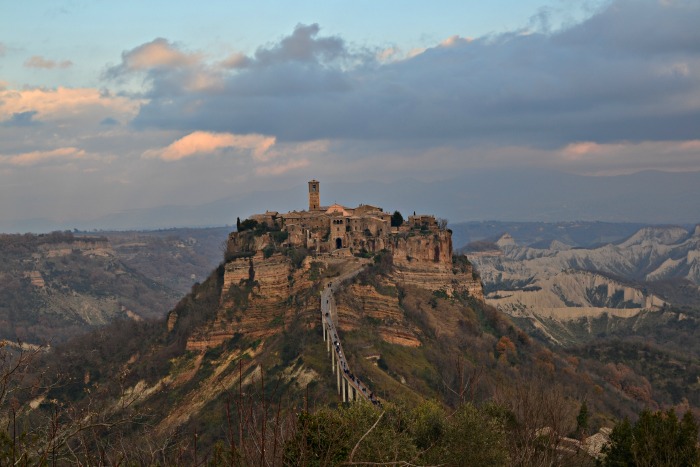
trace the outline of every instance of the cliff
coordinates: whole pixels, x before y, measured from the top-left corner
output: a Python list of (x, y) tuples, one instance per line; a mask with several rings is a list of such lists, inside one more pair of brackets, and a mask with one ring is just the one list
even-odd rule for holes
[[(317, 265), (312, 266), (311, 258), (305, 258), (297, 268), (293, 263), (292, 258), (276, 252), (268, 257), (261, 250), (252, 256), (233, 259), (224, 265), (223, 282), (216, 319), (200, 329), (189, 338), (187, 344), (187, 350), (202, 350), (217, 346), (239, 334), (251, 339), (267, 338), (283, 331), (301, 310), (309, 320), (318, 305), (318, 300), (314, 294), (312, 276), (318, 276)], [(169, 319), (169, 328), (175, 327), (172, 315)]]
[(382, 294), (374, 287), (370, 285), (352, 284), (337, 298), (337, 308), (339, 324), (339, 328), (344, 331), (352, 331), (358, 329), (363, 321), (374, 326), (383, 340), (390, 343), (411, 347), (416, 347), (420, 345), (418, 338), (419, 331), (408, 323), (400, 306), (396, 287), (386, 281), (380, 287)]
[(483, 291), (480, 279), (469, 262), (464, 255), (453, 258), (451, 234), (447, 229), (442, 231), (401, 235), (397, 235), (390, 247), (393, 259), (394, 277), (398, 283), (407, 286), (413, 286), (433, 290), (441, 290), (450, 295), (465, 293), (474, 298), (480, 300), (484, 299)]

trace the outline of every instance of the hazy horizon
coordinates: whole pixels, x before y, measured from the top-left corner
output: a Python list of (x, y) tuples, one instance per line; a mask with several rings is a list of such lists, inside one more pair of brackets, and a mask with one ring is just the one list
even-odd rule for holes
[[(415, 179), (404, 179), (393, 182), (376, 181), (350, 182), (320, 180), (321, 203), (326, 206), (337, 202), (352, 207), (362, 204), (378, 205), (389, 212), (397, 210), (407, 216), (415, 212), (446, 218), (452, 224), (475, 221), (532, 222), (596, 222), (691, 226), (700, 223), (700, 172), (679, 174), (648, 171), (625, 176), (603, 177), (580, 176), (540, 170), (482, 170), (459, 174), (449, 179), (422, 182)], [(243, 196), (226, 197), (206, 203), (191, 205), (168, 205), (106, 213), (97, 218), (58, 220), (43, 218), (12, 220), (0, 219), (0, 233), (47, 232), (58, 230), (142, 230), (235, 225), (236, 219), (270, 210), (282, 212), (307, 209), (308, 205), (306, 181), (289, 188), (273, 188), (263, 191), (254, 191)], [(651, 189), (655, 184), (666, 185), (668, 189), (661, 191)], [(559, 192), (558, 196), (549, 196), (554, 192)]]

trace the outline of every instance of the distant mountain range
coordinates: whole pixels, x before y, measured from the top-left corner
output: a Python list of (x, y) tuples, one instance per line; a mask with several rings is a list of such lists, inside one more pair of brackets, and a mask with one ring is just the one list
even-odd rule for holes
[[(349, 206), (381, 200), (383, 209), (390, 211), (398, 210), (407, 215), (414, 211), (429, 212), (456, 222), (490, 219), (551, 222), (568, 221), (594, 221), (654, 224), (693, 224), (700, 220), (700, 172), (676, 173), (650, 171), (618, 176), (583, 176), (545, 170), (480, 170), (457, 173), (453, 178), (428, 182), (406, 179), (387, 182), (380, 181), (350, 182), (321, 179), (321, 202), (327, 204), (335, 201)], [(98, 218), (81, 218), (59, 221), (46, 218), (20, 219), (0, 218), (0, 232), (48, 231), (66, 229), (146, 229), (191, 226), (211, 226), (232, 225), (236, 218), (271, 209), (282, 211), (306, 208), (307, 203), (306, 186), (300, 185), (284, 190), (261, 190), (197, 205), (173, 205), (108, 213)], [(309, 178), (317, 176), (309, 172)]]

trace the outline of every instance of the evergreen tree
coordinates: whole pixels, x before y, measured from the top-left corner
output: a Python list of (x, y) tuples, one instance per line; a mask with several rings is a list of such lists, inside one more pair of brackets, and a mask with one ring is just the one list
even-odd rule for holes
[(603, 449), (604, 458), (603, 465), (612, 467), (633, 466), (652, 466), (685, 467), (697, 466), (700, 461), (700, 452), (697, 445), (698, 426), (692, 414), (688, 411), (679, 422), (673, 408), (665, 412), (660, 411), (653, 413), (647, 410), (642, 411), (637, 422), (632, 426), (628, 420), (624, 420), (616, 425), (611, 433), (609, 443)]
[(588, 429), (588, 412), (587, 405), (584, 399), (581, 404), (579, 412), (576, 418), (577, 426), (577, 430), (576, 428), (577, 434), (581, 437), (585, 437)]
[(394, 227), (398, 227), (402, 225), (404, 221), (402, 214), (398, 211), (394, 211), (394, 212), (391, 218), (391, 226)]

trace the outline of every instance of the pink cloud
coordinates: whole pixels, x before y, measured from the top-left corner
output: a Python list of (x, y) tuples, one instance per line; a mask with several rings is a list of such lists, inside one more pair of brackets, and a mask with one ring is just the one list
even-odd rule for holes
[(250, 60), (245, 54), (238, 52), (240, 53), (235, 53), (231, 55), (221, 62), (221, 66), (228, 69), (244, 68), (250, 64)]
[(572, 158), (577, 158), (588, 154), (600, 152), (604, 146), (594, 142), (577, 142), (568, 144), (562, 151), (563, 154)]
[(96, 89), (88, 88), (77, 88), (73, 89), (60, 87), (56, 89), (43, 89), (39, 88), (22, 90), (0, 89), (0, 121), (6, 120), (15, 114), (31, 111), (37, 111), (37, 118), (41, 120), (62, 119), (83, 114), (94, 115), (95, 111), (99, 113), (128, 120), (136, 114), (140, 105), (140, 101), (124, 97), (105, 95)]
[(35, 151), (9, 156), (4, 156), (0, 155), (0, 162), (15, 166), (32, 166), (41, 164), (46, 162), (69, 161), (83, 158), (86, 154), (86, 151), (73, 147), (67, 147), (46, 151)]
[(46, 59), (40, 56), (33, 56), (24, 62), (24, 66), (28, 68), (52, 69), (57, 68), (68, 68), (74, 64), (70, 61), (66, 60), (58, 62), (51, 60)]
[(145, 70), (162, 67), (168, 68), (183, 67), (194, 65), (201, 62), (201, 55), (183, 53), (167, 40), (162, 38), (158, 38), (150, 42), (143, 44), (128, 52), (126, 52), (122, 55), (124, 64), (129, 70)]
[(458, 35), (452, 35), (442, 41), (439, 45), (441, 47), (455, 47), (453, 46), (468, 44), (474, 40), (471, 38), (465, 38)]
[(275, 137), (256, 134), (239, 135), (228, 133), (213, 133), (201, 131), (197, 131), (181, 138), (164, 148), (146, 151), (143, 155), (149, 158), (158, 158), (167, 161), (175, 161), (194, 156), (210, 154), (226, 148), (242, 149), (251, 151), (256, 159), (263, 159), (266, 152), (277, 142)]

